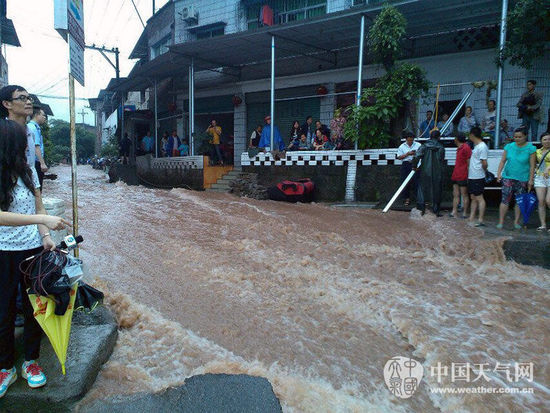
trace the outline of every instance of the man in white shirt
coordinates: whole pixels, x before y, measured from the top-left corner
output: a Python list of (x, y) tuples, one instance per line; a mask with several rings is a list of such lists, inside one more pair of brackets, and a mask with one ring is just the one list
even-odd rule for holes
[[(414, 156), (421, 145), (413, 139), (415, 139), (413, 132), (405, 132), (404, 136), (405, 142), (398, 147), (396, 158), (402, 161), (400, 172), (401, 178), (401, 182), (403, 182), (412, 170), (412, 166), (411, 162)], [(415, 194), (417, 186), (416, 173), (402, 193), (402, 196), (405, 200), (404, 205), (408, 206), (410, 203), (410, 194), (411, 188)]]
[[(473, 127), (470, 132), (469, 138), (474, 144), (474, 146), (470, 160), (468, 172), (468, 190), (471, 200), (471, 211), (469, 220), (469, 224), (479, 227), (485, 226), (484, 221), (484, 216), (486, 205), (483, 193), (484, 193), (485, 179), (487, 169), (488, 149), (487, 145), (483, 142), (481, 129), (478, 127)], [(477, 223), (474, 223), (476, 211), (479, 205), (479, 214)]]

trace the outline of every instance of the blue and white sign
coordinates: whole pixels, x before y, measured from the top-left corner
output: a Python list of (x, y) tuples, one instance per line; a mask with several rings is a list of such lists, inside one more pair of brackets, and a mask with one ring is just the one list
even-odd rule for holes
[(65, 40), (69, 42), (70, 58), (70, 72), (79, 83), (84, 87), (84, 50), (85, 46), (84, 27), (84, 19), (83, 0), (54, 0), (54, 27)]

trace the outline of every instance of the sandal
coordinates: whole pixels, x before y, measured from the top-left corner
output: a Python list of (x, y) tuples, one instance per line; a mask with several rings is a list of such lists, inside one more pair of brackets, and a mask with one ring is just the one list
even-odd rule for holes
[(548, 229), (544, 226), (541, 226), (537, 228), (537, 231), (542, 232), (547, 230)]
[(503, 229), (503, 225), (501, 224), (497, 224), (496, 227), (498, 229)]
[(451, 214), (450, 212), (448, 216), (451, 218), (455, 218), (456, 217), (451, 211)]
[(523, 229), (522, 228), (522, 226), (518, 224), (514, 224), (514, 228), (517, 230)]

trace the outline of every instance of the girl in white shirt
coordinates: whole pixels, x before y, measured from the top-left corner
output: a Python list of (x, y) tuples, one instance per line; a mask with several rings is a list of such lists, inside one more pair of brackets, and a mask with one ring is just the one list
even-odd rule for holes
[[(16, 297), (19, 284), (25, 292), (26, 282), (19, 268), (20, 262), (44, 249), (54, 250), (56, 246), (47, 230), (61, 230), (70, 224), (61, 217), (46, 215), (40, 193), (40, 187), (36, 171), (28, 166), (25, 153), (27, 143), (26, 130), (15, 121), (0, 119), (0, 163), (1, 167), (0, 178), (0, 398), (4, 396), (8, 388), (18, 378), (14, 364), (14, 334), (16, 311)], [(23, 310), (25, 321), (24, 345), (25, 359), (21, 372), (31, 388), (41, 387), (46, 384), (46, 378), (38, 362), (41, 334), (41, 329), (33, 315), (33, 310), (27, 294), (23, 293)]]

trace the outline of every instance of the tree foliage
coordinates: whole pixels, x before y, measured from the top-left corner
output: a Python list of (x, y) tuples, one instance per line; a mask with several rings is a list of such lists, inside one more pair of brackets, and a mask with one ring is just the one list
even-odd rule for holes
[(395, 60), (401, 55), (401, 39), (405, 32), (406, 20), (398, 10), (391, 6), (386, 6), (378, 16), (368, 34), (368, 43), (373, 53), (376, 63), (383, 64), (387, 71), (385, 75), (377, 80), (375, 86), (363, 90), (360, 105), (354, 105), (348, 108), (349, 115), (344, 128), (344, 135), (346, 139), (358, 142), (358, 148), (376, 148), (386, 146), (391, 138), (391, 124), (399, 115), (400, 110), (410, 101), (415, 99), (428, 90), (429, 86), (424, 70), (417, 65), (408, 63), (395, 64)]
[(382, 64), (387, 71), (391, 70), (396, 60), (401, 57), (402, 50), (401, 45), (402, 38), (406, 32), (406, 28), (407, 22), (405, 17), (394, 7), (386, 6), (380, 13), (375, 20), (373, 25), (369, 31), (367, 42), (369, 50), (375, 61)]
[(500, 60), (497, 55), (497, 64), (501, 64), (507, 60), (512, 64), (528, 69), (532, 67), (534, 61), (538, 58), (543, 56), (547, 45), (550, 40), (550, 3), (546, 0), (518, 0), (512, 10), (508, 12), (507, 23), (507, 41)]
[[(45, 148), (46, 163), (59, 163), (61, 160), (70, 158), (70, 124), (64, 120), (54, 119), (49, 122), (49, 136)], [(88, 158), (94, 154), (95, 146), (95, 134), (80, 126), (76, 126), (76, 145), (78, 158)]]

